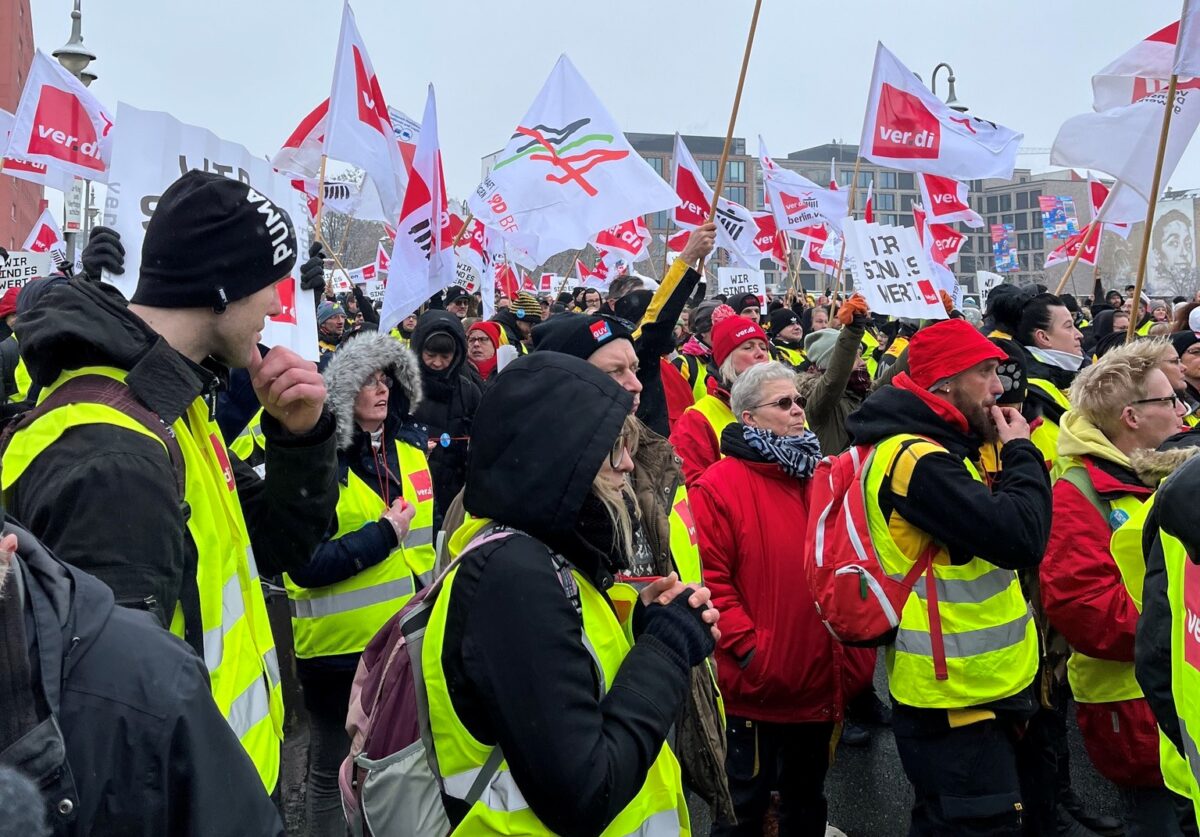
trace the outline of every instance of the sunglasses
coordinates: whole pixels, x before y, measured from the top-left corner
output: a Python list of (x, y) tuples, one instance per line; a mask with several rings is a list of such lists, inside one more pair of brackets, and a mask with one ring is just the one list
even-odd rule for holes
[(790, 410), (793, 405), (798, 407), (804, 409), (806, 405), (806, 397), (798, 395), (783, 397), (778, 400), (756, 405), (751, 409), (758, 409), (769, 406), (773, 406), (783, 410)]

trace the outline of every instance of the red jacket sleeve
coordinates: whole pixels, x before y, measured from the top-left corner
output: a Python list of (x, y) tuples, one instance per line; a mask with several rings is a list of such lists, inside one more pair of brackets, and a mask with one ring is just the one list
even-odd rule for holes
[(1121, 661), (1133, 661), (1135, 634), (1139, 614), (1124, 584), (1109, 547), (1111, 533), (1108, 523), (1074, 485), (1060, 479), (1053, 487), (1053, 514), (1050, 539), (1040, 570), (1041, 594), (1044, 609), (1051, 624), (1064, 635), (1073, 648), (1091, 657)]
[(690, 490), (709, 466), (720, 459), (719, 442), (706, 418), (697, 410), (687, 410), (676, 422), (670, 436), (670, 440), (682, 461), (682, 468), (686, 485)]
[(737, 658), (745, 657), (756, 645), (755, 625), (743, 605), (738, 591), (734, 585), (734, 561), (737, 554), (737, 539), (731, 525), (732, 515), (718, 495), (705, 480), (689, 488), (689, 497), (696, 525), (705, 583), (711, 592), (713, 605), (720, 611), (721, 647)]

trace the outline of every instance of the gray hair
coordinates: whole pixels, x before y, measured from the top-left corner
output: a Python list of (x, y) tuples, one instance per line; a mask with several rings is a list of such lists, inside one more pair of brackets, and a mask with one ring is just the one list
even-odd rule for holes
[(731, 410), (739, 422), (743, 411), (751, 410), (761, 403), (763, 387), (769, 382), (778, 381), (787, 381), (795, 385), (798, 376), (791, 368), (778, 361), (773, 361), (755, 365), (747, 369), (738, 377), (731, 390)]

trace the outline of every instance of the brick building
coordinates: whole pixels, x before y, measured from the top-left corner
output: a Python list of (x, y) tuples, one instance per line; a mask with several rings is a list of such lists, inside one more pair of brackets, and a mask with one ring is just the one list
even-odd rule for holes
[[(0, 0), (0, 107), (10, 112), (15, 110), (34, 52), (32, 25), (29, 0)], [(42, 211), (43, 187), (26, 181), (5, 176), (0, 172), (0, 245), (11, 250), (20, 247)]]

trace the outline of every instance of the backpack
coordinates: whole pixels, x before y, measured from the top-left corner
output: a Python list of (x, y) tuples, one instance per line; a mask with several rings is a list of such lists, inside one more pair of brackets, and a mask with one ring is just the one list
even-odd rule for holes
[[(468, 552), (481, 546), (525, 533), (493, 524), (483, 529), (431, 585), (421, 590), (384, 625), (363, 651), (352, 685), (346, 728), (352, 740), (349, 754), (340, 767), (339, 781), (344, 813), (353, 837), (443, 837), (453, 830), (443, 803), (443, 783), (434, 747), (422, 663), (423, 634), (446, 578)], [(498, 745), (492, 751), (464, 799), (469, 808), (482, 796), (499, 769), (504, 757)], [(564, 559), (548, 550), (565, 593), (581, 614), (577, 585)]]
[[(877, 555), (870, 536), (865, 499), (865, 479), (876, 451), (872, 446), (853, 446), (842, 454), (824, 458), (817, 467), (812, 480), (804, 572), (819, 615), (834, 637), (846, 645), (872, 647), (893, 642), (904, 606), (921, 576), (925, 574), (930, 620), (930, 630), (938, 679), (944, 679), (945, 662), (936, 590), (931, 565), (939, 547), (933, 541), (901, 581), (889, 577)], [(889, 474), (895, 460), (912, 444), (923, 439), (913, 436), (902, 443), (888, 469)]]

